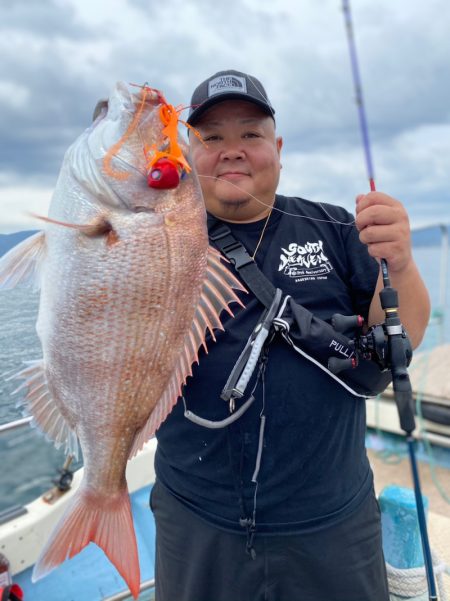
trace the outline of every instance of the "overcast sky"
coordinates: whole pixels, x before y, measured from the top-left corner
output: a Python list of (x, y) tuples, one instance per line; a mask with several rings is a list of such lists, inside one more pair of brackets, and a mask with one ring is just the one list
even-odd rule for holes
[[(45, 213), (65, 150), (90, 122), (97, 99), (107, 96), (117, 80), (145, 83), (162, 90), (171, 104), (188, 104), (192, 90), (199, 82), (219, 70), (230, 68), (246, 71), (262, 80), (276, 110), (278, 132), (284, 137), (283, 171), (279, 192), (340, 204), (352, 210), (356, 193), (367, 190), (367, 178), (354, 94), (341, 0), (138, 0), (0, 0), (0, 233), (37, 226), (26, 212)], [(383, 190), (402, 200), (409, 209), (413, 226), (450, 216), (450, 6), (447, 0), (352, 0), (352, 12), (378, 189)]]

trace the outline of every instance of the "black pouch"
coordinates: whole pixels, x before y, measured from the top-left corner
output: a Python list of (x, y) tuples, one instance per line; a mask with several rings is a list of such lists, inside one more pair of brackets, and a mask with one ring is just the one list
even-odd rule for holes
[[(364, 397), (372, 397), (382, 393), (392, 380), (390, 369), (382, 370), (375, 361), (367, 359), (360, 355), (355, 347), (354, 340), (335, 330), (332, 325), (317, 317), (301, 305), (295, 302), (291, 297), (286, 296), (278, 314), (274, 321), (274, 327), (297, 352), (310, 361), (354, 395)], [(347, 361), (348, 367), (337, 374), (329, 369), (330, 360), (334, 358)]]

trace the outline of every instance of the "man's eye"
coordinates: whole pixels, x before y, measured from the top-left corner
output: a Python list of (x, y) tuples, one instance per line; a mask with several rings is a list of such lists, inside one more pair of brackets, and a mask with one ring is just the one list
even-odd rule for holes
[(258, 133), (254, 132), (246, 132), (243, 137), (246, 138), (258, 138), (261, 136)]
[(202, 139), (206, 142), (213, 142), (219, 140), (220, 138), (218, 135), (212, 134), (210, 135), (202, 137), (204, 138)]

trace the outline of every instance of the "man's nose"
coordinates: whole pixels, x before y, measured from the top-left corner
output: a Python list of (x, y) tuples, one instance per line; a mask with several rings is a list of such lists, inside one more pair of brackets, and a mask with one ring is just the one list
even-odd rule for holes
[(237, 160), (242, 159), (246, 156), (243, 150), (238, 144), (230, 143), (224, 146), (221, 153), (221, 160)]

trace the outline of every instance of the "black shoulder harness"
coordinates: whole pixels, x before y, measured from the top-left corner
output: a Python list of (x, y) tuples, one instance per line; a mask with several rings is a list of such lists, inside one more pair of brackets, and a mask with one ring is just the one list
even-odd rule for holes
[(208, 213), (208, 224), (209, 238), (212, 244), (219, 249), (224, 256), (232, 263), (247, 286), (264, 306), (268, 309), (271, 307), (275, 295), (276, 289), (267, 277), (263, 274), (242, 243), (236, 239), (227, 225)]

